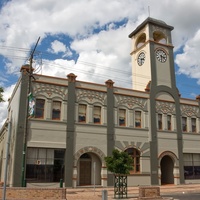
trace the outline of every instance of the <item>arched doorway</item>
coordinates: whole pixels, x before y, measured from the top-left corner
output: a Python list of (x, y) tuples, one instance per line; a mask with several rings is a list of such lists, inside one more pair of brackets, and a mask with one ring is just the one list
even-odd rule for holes
[[(84, 171), (80, 172), (80, 161), (85, 158), (83, 158), (84, 156), (82, 155), (87, 154), (88, 154), (91, 159), (91, 182), (90, 180), (91, 185), (107, 186), (107, 169), (103, 167), (106, 166), (104, 158), (105, 158), (105, 154), (99, 149), (95, 147), (91, 146), (87, 146), (85, 147), (80, 149), (75, 153), (74, 158), (74, 164), (73, 173), (74, 181), (73, 183), (74, 187), (79, 186), (80, 186), (80, 173), (82, 173)], [(94, 167), (95, 165), (95, 169)]]
[(101, 185), (101, 168), (102, 164), (99, 158), (96, 154), (89, 152), (82, 154), (79, 159), (78, 169), (79, 183), (78, 185), (82, 186), (87, 185)]
[(80, 172), (79, 181), (80, 185), (91, 185), (91, 166), (92, 168), (91, 163), (91, 156), (90, 158), (89, 154), (86, 153), (84, 154), (80, 157)]
[(164, 184), (174, 184), (174, 177), (173, 173), (174, 169), (174, 163), (171, 157), (167, 155), (164, 155), (166, 156), (162, 157), (160, 165), (161, 167), (161, 182), (162, 186)]

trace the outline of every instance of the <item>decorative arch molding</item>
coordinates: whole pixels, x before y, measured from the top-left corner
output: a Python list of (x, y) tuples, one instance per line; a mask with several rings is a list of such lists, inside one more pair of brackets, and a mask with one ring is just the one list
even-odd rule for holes
[(104, 103), (105, 105), (106, 93), (98, 91), (91, 90), (77, 89), (76, 94), (77, 92), (77, 101), (79, 102), (84, 100), (89, 103), (95, 103), (95, 102), (97, 103), (98, 102), (103, 105)]
[(194, 116), (198, 116), (199, 111), (199, 107), (195, 106), (185, 105), (181, 105), (180, 110), (181, 108), (181, 113), (184, 117), (184, 115), (190, 117)]
[(167, 113), (174, 114), (175, 114), (175, 104), (173, 103), (160, 101), (156, 101), (156, 112), (157, 112), (161, 113), (160, 112), (164, 114), (169, 114)]
[(178, 162), (178, 158), (173, 152), (169, 151), (164, 151), (166, 152), (162, 152), (159, 156), (159, 164), (164, 156), (168, 156), (174, 161), (174, 165), (177, 167), (179, 165)]
[(115, 95), (116, 102), (116, 106), (118, 107), (122, 105), (128, 107), (126, 108), (132, 109), (136, 106), (143, 110), (145, 110), (147, 105), (147, 99), (143, 98), (128, 96), (119, 95)]
[(77, 167), (77, 163), (79, 158), (85, 153), (93, 153), (97, 155), (100, 159), (102, 163), (102, 166), (106, 166), (104, 159), (106, 157), (104, 153), (99, 149), (95, 147), (91, 146), (86, 146), (88, 147), (85, 147), (77, 151), (74, 155), (74, 167)]
[(68, 91), (67, 91), (66, 87), (61, 86), (57, 85), (41, 83), (36, 83), (33, 87), (33, 91), (34, 95), (38, 95), (42, 94), (46, 96), (48, 98), (59, 97), (62, 99), (64, 99), (66, 96)]
[(115, 144), (116, 148), (117, 148), (122, 151), (124, 151), (129, 148), (134, 148), (140, 151), (142, 157), (143, 156), (150, 156), (150, 146), (148, 142), (136, 142), (130, 141), (132, 142), (126, 141), (116, 141)]

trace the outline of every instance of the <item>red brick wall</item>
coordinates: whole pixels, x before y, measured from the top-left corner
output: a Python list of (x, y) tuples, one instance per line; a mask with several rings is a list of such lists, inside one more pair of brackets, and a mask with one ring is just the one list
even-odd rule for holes
[[(7, 187), (6, 190), (6, 199), (35, 199), (42, 200), (44, 199), (53, 200), (57, 199), (62, 200), (66, 200), (66, 189), (62, 188), (23, 188), (11, 187)], [(0, 191), (0, 198), (2, 199), (3, 192), (3, 188), (1, 186)]]

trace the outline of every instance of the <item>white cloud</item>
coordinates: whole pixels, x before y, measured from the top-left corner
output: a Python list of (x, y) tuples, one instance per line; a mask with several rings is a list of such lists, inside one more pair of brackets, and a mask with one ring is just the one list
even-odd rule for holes
[(41, 66), (37, 66), (37, 73), (40, 74), (40, 73), (44, 75), (54, 76), (63, 78), (65, 77), (66, 79), (67, 74), (70, 73), (71, 67), (72, 69), (75, 63), (74, 60), (68, 61), (69, 60), (57, 59), (55, 60), (43, 60), (43, 64)]
[[(78, 36), (85, 37), (92, 35), (94, 29), (106, 25), (108, 22), (111, 32), (115, 22), (127, 18), (132, 25), (131, 29), (133, 30), (137, 24), (144, 20), (148, 15), (148, 5), (150, 8), (150, 16), (163, 20), (176, 27), (173, 32), (174, 40), (173, 39), (176, 48), (182, 46), (187, 39), (193, 35), (199, 25), (200, 14), (198, 9), (200, 5), (199, 0), (192, 3), (188, 0), (175, 0), (172, 7), (170, 1), (164, 1), (157, 3), (157, 0), (143, 0), (139, 1), (135, 0), (120, 1), (116, 0), (112, 0), (108, 1), (104, 0), (96, 0), (92, 1), (86, 0), (69, 1), (63, 0), (58, 1), (46, 0), (41, 1), (37, 0), (30, 2), (23, 0), (16, 0), (14, 1), (9, 1), (6, 6), (2, 8), (0, 16), (1, 17), (0, 28), (0, 44), (29, 49), (36, 41), (39, 36), (41, 37), (41, 41), (49, 34), (53, 35), (60, 33), (67, 34), (75, 38)], [(14, 56), (19, 56), (19, 53), (13, 52), (12, 60), (14, 61), (17, 68), (13, 69), (15, 71), (21, 66), (22, 60), (13, 59)], [(123, 46), (124, 42), (118, 43), (119, 47), (119, 51)], [(0, 53), (6, 55), (8, 52), (0, 50)], [(186, 9), (190, 9), (190, 12), (181, 13)], [(121, 36), (121, 41), (123, 41), (123, 36)], [(53, 50), (57, 52), (58, 48)], [(27, 53), (22, 56), (27, 56)], [(194, 13), (191, 16), (190, 13)], [(127, 40), (127, 35), (125, 37)]]
[(48, 49), (49, 52), (58, 54), (60, 52), (64, 52), (62, 53), (66, 52), (67, 49), (65, 45), (59, 41), (57, 40), (56, 40), (52, 42), (51, 45), (51, 49)]
[(199, 50), (200, 42), (200, 28), (195, 34), (193, 38), (189, 39), (185, 44), (183, 49), (183, 53), (177, 55), (175, 61), (178, 64), (179, 68), (178, 72), (181, 74), (183, 74), (187, 75), (192, 78), (195, 78), (200, 80), (200, 48)]
[(72, 56), (72, 53), (68, 47), (65, 47), (67, 46), (63, 43), (57, 40), (54, 40), (51, 44), (51, 48), (47, 49), (48, 52), (57, 54), (59, 53), (63, 53), (62, 57)]
[(15, 86), (16, 85), (12, 85), (8, 87), (4, 87), (3, 98), (5, 102), (1, 102), (0, 105), (0, 114), (1, 112), (0, 119), (0, 127), (3, 125), (7, 118), (7, 116), (8, 118), (7, 113), (8, 99), (10, 98), (12, 93)]
[[(50, 36), (53, 36), (61, 34), (70, 36), (72, 41), (68, 46), (57, 39), (46, 47), (51, 52), (57, 54), (61, 53), (64, 59), (59, 59), (52, 61), (43, 59), (43, 63), (42, 68), (37, 70), (46, 75), (65, 77), (68, 73), (72, 72), (76, 74), (78, 80), (92, 81), (102, 83), (111, 77), (117, 86), (131, 87), (131, 57), (129, 54), (131, 50), (131, 41), (128, 36), (136, 27), (140, 23), (149, 16), (162, 20), (175, 28), (172, 33), (174, 48), (176, 50), (183, 46), (183, 52), (176, 56), (176, 61), (179, 65), (179, 72), (200, 80), (199, 68), (200, 64), (199, 56), (199, 44), (200, 14), (199, 9), (200, 5), (200, 1), (180, 0), (173, 0), (173, 7), (170, 1), (166, 0), (158, 2), (157, 0), (128, 0), (124, 1), (114, 0), (81, 0), (71, 1), (61, 0), (57, 1), (53, 0), (36, 0), (32, 1), (22, 0), (11, 0), (1, 9), (0, 16), (0, 47), (3, 45), (11, 48), (0, 48), (0, 53), (10, 58), (10, 62), (5, 65), (9, 73), (19, 72), (21, 66), (29, 56), (30, 52), (29, 50), (35, 43), (38, 37), (41, 36), (40, 43)], [(77, 62), (66, 59), (73, 53), (69, 50), (73, 50), (77, 55)], [(122, 20), (127, 20), (125, 24), (118, 26)], [(1, 103), (0, 108), (6, 107), (6, 103)], [(0, 80), (2, 84), (6, 83), (2, 77)], [(1, 112), (6, 113), (6, 109)], [(148, 5), (150, 12), (148, 14)], [(6, 116), (6, 114), (2, 114), (1, 116)], [(101, 30), (96, 31), (99, 27)]]
[[(98, 28), (110, 23), (118, 21), (127, 18), (135, 18), (139, 13), (142, 4), (134, 1), (120, 1), (112, 0), (108, 1), (102, 0), (89, 1), (89, 0), (70, 1), (62, 0), (58, 1), (48, 0), (39, 1), (37, 0), (30, 2), (23, 0), (17, 0), (13, 1), (9, 1), (1, 10), (0, 17), (1, 18), (0, 25), (0, 45), (4, 45), (10, 47), (16, 47), (15, 51), (11, 51), (7, 49), (0, 49), (0, 54), (7, 56), (11, 62), (7, 68), (11, 72), (19, 70), (22, 64), (29, 56), (30, 52), (28, 51), (35, 43), (39, 35), (41, 38), (39, 43), (41, 43), (43, 39), (49, 35), (59, 34), (60, 33), (69, 35), (73, 38), (77, 37), (82, 38), (92, 35), (94, 28)], [(68, 48), (67, 51), (62, 57), (70, 56), (70, 52)], [(58, 46), (54, 44), (54, 51), (58, 52)], [(22, 47), (25, 51), (21, 51)], [(12, 70), (9, 66), (13, 66)]]
[[(117, 29), (110, 29), (106, 31), (102, 31), (98, 34), (84, 39), (83, 40), (79, 39), (75, 40), (71, 45), (72, 49), (79, 53), (78, 63), (84, 64), (84, 68), (89, 72), (87, 75), (82, 73), (81, 71), (80, 75), (83, 79), (92, 81), (100, 83), (104, 83), (108, 79), (113, 79), (117, 86), (122, 86), (131, 88), (131, 64), (130, 66), (131, 56), (128, 54), (131, 50), (131, 40), (127, 34), (131, 32), (129, 22), (127, 26), (123, 26)], [(93, 79), (90, 74), (90, 73), (93, 73)], [(124, 80), (124, 76), (127, 77), (127, 80)], [(124, 65), (126, 67), (124, 70)], [(112, 73), (109, 72), (112, 71)]]

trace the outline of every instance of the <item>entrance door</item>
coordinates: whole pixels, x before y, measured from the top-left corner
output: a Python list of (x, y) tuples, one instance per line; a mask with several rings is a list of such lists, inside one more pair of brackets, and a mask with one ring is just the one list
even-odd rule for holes
[(174, 167), (174, 163), (170, 156), (167, 156), (167, 155), (163, 157), (161, 161), (161, 182), (162, 186), (164, 184), (174, 184), (174, 177), (173, 173)]
[(89, 155), (87, 154), (83, 154), (80, 159), (80, 185), (91, 185), (91, 159)]

